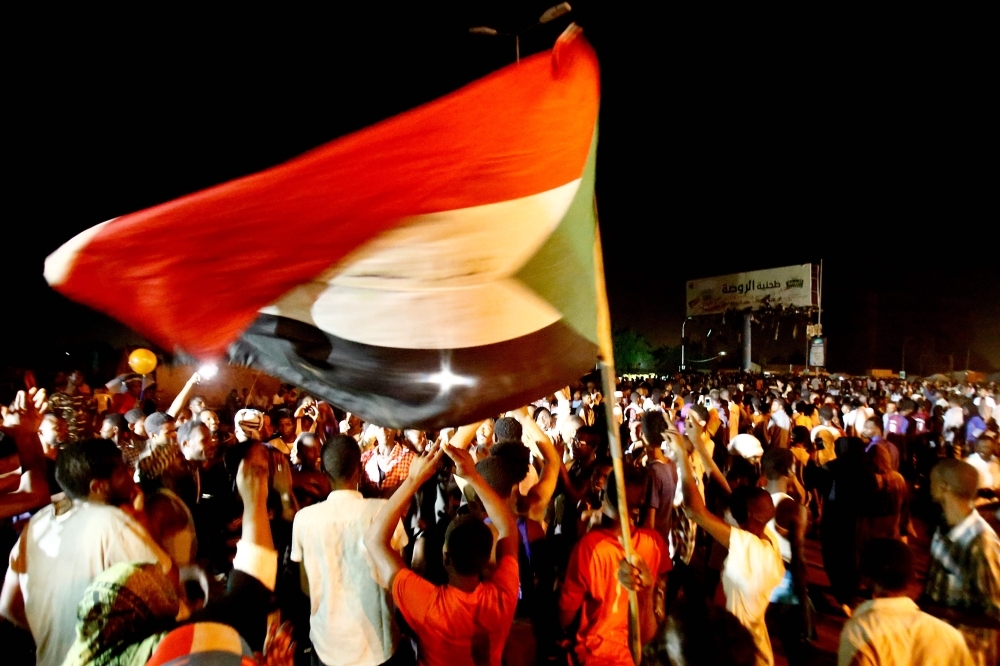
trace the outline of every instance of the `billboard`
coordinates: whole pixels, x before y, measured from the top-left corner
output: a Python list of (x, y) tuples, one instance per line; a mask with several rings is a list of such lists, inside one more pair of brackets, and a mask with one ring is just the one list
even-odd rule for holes
[(815, 337), (811, 339), (809, 350), (809, 360), (807, 365), (818, 367), (825, 367), (826, 339), (821, 337)]
[(813, 287), (814, 279), (812, 264), (803, 264), (687, 281), (687, 316), (718, 314), (731, 310), (757, 310), (769, 308), (810, 308), (816, 305)]

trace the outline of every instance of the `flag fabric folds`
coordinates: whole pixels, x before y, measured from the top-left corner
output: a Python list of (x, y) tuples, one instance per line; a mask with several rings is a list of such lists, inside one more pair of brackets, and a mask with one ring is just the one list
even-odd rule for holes
[(45, 279), (63, 295), (114, 316), (162, 347), (203, 359), (224, 357), (251, 364), (383, 426), (433, 428), (464, 423), (523, 404), (572, 381), (593, 367), (598, 351), (603, 294), (593, 195), (600, 78), (595, 54), (577, 26), (570, 26), (550, 51), (524, 59), (437, 100), (327, 144), (280, 166), (94, 226), (67, 242), (46, 260)]

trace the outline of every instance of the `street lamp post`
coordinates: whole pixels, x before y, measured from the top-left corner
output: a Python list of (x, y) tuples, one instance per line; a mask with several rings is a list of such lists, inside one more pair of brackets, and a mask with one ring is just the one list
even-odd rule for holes
[(686, 369), (685, 360), (685, 331), (686, 323), (691, 317), (686, 317), (682, 323), (681, 355), (680, 371), (684, 371)]
[(570, 12), (572, 8), (568, 2), (563, 2), (547, 9), (539, 18), (537, 22), (517, 33), (509, 33), (501, 32), (489, 26), (477, 26), (469, 29), (470, 34), (490, 36), (511, 36), (515, 37), (515, 48), (516, 62), (520, 61), (520, 49), (519, 42), (520, 36), (534, 28), (552, 21)]

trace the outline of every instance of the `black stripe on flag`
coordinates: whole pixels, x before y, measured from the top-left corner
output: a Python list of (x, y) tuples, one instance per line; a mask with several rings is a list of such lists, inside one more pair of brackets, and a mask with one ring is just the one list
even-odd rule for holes
[[(470, 423), (526, 404), (574, 382), (595, 367), (598, 348), (561, 321), (525, 336), (489, 345), (451, 350), (408, 349), (373, 346), (341, 339), (305, 322), (263, 313), (230, 349), (230, 361), (249, 365), (299, 387), (370, 422), (393, 428), (411, 427), (430, 430)], [(386, 326), (398, 325), (386, 320)]]

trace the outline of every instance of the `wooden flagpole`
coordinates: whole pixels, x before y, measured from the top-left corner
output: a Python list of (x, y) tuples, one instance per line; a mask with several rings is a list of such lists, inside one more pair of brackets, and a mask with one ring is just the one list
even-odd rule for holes
[[(623, 454), (619, 429), (615, 421), (614, 411), (616, 384), (610, 314), (607, 297), (599, 226), (595, 226), (594, 258), (597, 308), (597, 330), (604, 397), (607, 427), (613, 466), (614, 481), (616, 485), (618, 509), (622, 533), (621, 538), (626, 557), (631, 562), (633, 553), (624, 475)], [(629, 642), (634, 663), (638, 665), (641, 660), (641, 644), (638, 600), (636, 591), (629, 591)], [(597, 207), (594, 199), (595, 219)]]

